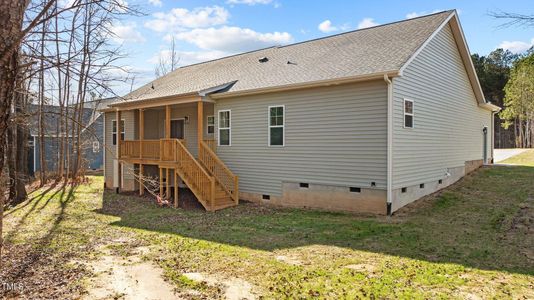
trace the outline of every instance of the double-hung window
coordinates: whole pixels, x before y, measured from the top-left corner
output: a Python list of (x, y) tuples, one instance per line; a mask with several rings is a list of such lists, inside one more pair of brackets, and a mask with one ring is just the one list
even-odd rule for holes
[(207, 134), (213, 134), (214, 132), (214, 126), (215, 128), (214, 120), (214, 116), (207, 116)]
[[(116, 120), (113, 120), (112, 123), (112, 144), (115, 145), (117, 144), (117, 125)], [(125, 135), (125, 131), (124, 120), (121, 120), (121, 141), (124, 141)]]
[(413, 128), (414, 126), (414, 103), (412, 100), (404, 99), (404, 128)]
[(284, 146), (285, 142), (285, 106), (281, 105), (279, 106), (269, 106), (268, 111), (269, 115), (268, 120), (268, 146)]
[(100, 152), (100, 145), (99, 141), (93, 141), (92, 146), (93, 153), (97, 153)]
[(231, 144), (231, 111), (229, 110), (220, 110), (218, 113), (219, 120), (218, 135), (218, 145), (221, 146), (230, 146)]

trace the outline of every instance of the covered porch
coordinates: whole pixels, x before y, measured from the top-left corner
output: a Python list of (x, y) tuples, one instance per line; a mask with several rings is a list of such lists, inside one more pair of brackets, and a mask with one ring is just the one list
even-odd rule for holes
[[(179, 203), (179, 185), (185, 186), (191, 190), (201, 204), (209, 211), (220, 209), (238, 204), (238, 177), (229, 170), (216, 154), (216, 142), (214, 138), (215, 127), (213, 114), (214, 103), (201, 97), (194, 97), (187, 99), (175, 99), (164, 101), (155, 101), (136, 103), (120, 103), (112, 106), (115, 116), (114, 120), (124, 120), (122, 114), (128, 112), (133, 116), (133, 124), (127, 124), (123, 121), (115, 123), (116, 153), (118, 153), (118, 172), (122, 172), (124, 168), (120, 166), (126, 164), (130, 165), (134, 171), (135, 188), (143, 195), (146, 189), (146, 180), (156, 177), (159, 182), (159, 197), (173, 203), (176, 208)], [(133, 139), (127, 139), (124, 134), (116, 134), (125, 132), (121, 126), (129, 126), (134, 130)], [(120, 191), (123, 180), (119, 180), (118, 190)], [(119, 178), (123, 178), (123, 174), (119, 174)]]

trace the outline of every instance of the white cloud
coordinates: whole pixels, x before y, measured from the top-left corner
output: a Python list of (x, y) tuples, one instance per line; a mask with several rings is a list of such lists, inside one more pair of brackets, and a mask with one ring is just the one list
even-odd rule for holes
[(289, 33), (285, 32), (262, 33), (246, 28), (224, 26), (219, 28), (213, 28), (197, 29), (187, 32), (180, 32), (174, 35), (176, 39), (185, 41), (189, 43), (193, 44), (202, 49), (220, 51), (230, 53), (235, 53), (253, 50), (266, 47), (290, 43), (293, 39)]
[(406, 16), (407, 19), (410, 19), (418, 17), (421, 14), (417, 12), (410, 12), (412, 13), (408, 13)]
[(411, 12), (407, 14), (406, 15), (406, 19), (410, 19), (425, 15), (432, 14), (443, 11), (438, 9), (437, 9), (430, 12), (425, 11), (417, 12)]
[(363, 20), (359, 22), (357, 28), (360, 29), (371, 27), (379, 25), (379, 23), (375, 22), (373, 18), (364, 18)]
[(218, 6), (212, 6), (210, 7), (200, 7), (190, 10), (183, 8), (175, 8), (167, 13), (159, 12), (153, 15), (154, 19), (150, 20), (145, 23), (145, 27), (146, 27), (158, 32), (171, 32), (184, 29), (185, 28), (199, 28), (225, 24), (230, 16), (229, 12), (225, 8)]
[(148, 2), (154, 6), (161, 7), (162, 5), (162, 4), (161, 0), (148, 0)]
[(227, 3), (230, 4), (244, 4), (248, 5), (265, 4), (269, 4), (273, 1), (271, 0), (228, 0)]
[(336, 31), (339, 29), (335, 26), (333, 26), (330, 20), (325, 20), (318, 25), (318, 29), (322, 32), (326, 33)]
[(325, 20), (318, 25), (318, 29), (322, 32), (327, 33), (337, 31), (342, 31), (350, 29), (350, 25), (347, 23), (340, 26), (333, 26), (330, 20)]
[[(212, 60), (223, 57), (229, 55), (228, 53), (220, 51), (178, 51), (179, 63), (180, 66), (184, 66), (206, 61)], [(159, 63), (161, 57), (168, 60), (171, 54), (170, 50), (161, 50), (148, 60), (149, 63), (156, 65)]]
[(520, 41), (505, 41), (501, 42), (498, 46), (498, 48), (502, 48), (516, 54), (522, 53), (534, 46), (534, 38), (529, 42), (531, 43)]
[(112, 38), (115, 42), (120, 43), (130, 42), (135, 43), (140, 43), (145, 42), (145, 39), (140, 32), (136, 30), (136, 23), (132, 22), (125, 24), (119, 23), (114, 24), (111, 30), (114, 34)]

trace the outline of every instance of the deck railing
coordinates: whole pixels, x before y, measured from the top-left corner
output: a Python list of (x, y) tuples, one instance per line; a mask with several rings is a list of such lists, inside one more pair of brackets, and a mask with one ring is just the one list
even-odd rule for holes
[(205, 139), (204, 141), (209, 148), (215, 153), (216, 153), (216, 140), (214, 139)]
[(157, 160), (159, 159), (160, 151), (160, 141), (158, 140), (139, 140), (141, 141), (136, 141), (134, 142), (139, 142), (139, 148), (143, 149), (142, 150), (140, 154), (139, 158), (144, 159), (150, 159)]
[[(175, 158), (174, 153), (176, 152), (175, 148), (175, 144), (172, 142), (177, 139), (162, 139), (160, 140), (129, 140), (121, 141), (120, 154), (120, 159), (143, 159), (150, 160), (173, 161)], [(185, 144), (184, 140), (181, 141)]]
[(211, 172), (215, 178), (228, 193), (232, 195), (234, 202), (238, 203), (239, 198), (238, 177), (234, 174), (230, 170), (210, 148), (206, 142), (201, 142), (199, 150), (199, 159), (204, 166)]
[(139, 157), (140, 149), (137, 143), (137, 141), (132, 141), (129, 140), (125, 141), (121, 141), (120, 154), (120, 158), (137, 158)]

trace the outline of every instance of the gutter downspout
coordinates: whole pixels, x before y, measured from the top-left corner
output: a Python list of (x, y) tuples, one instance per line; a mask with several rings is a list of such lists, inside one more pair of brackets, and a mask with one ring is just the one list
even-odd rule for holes
[(494, 131), (495, 129), (495, 123), (494, 125), (495, 115), (499, 112), (492, 111), (491, 116), (491, 125), (490, 129), (491, 145), (491, 154), (489, 164), (494, 164), (494, 153), (495, 143), (494, 139), (495, 135)]
[(393, 87), (392, 82), (389, 78), (387, 74), (384, 74), (384, 80), (387, 84), (387, 176), (386, 181), (387, 189), (386, 187), (387, 195), (387, 215), (390, 216), (392, 215), (392, 163), (393, 131)]
[(103, 136), (101, 143), (102, 143), (103, 159), (103, 169), (104, 185), (104, 189), (106, 189), (106, 166), (107, 168), (106, 159), (106, 117), (106, 113), (102, 113), (103, 117), (103, 131), (102, 138)]

